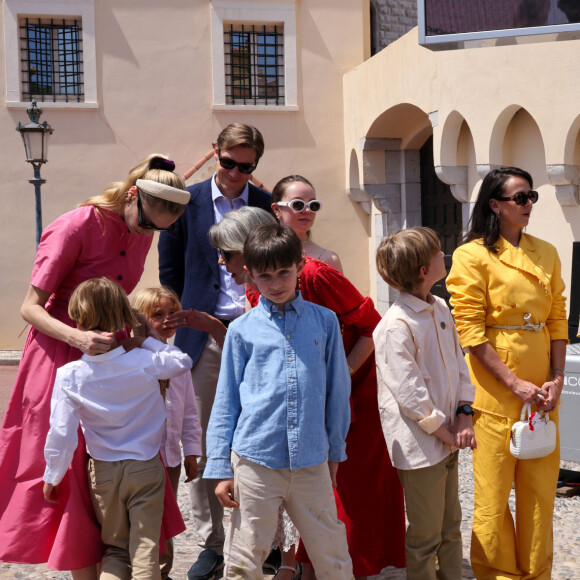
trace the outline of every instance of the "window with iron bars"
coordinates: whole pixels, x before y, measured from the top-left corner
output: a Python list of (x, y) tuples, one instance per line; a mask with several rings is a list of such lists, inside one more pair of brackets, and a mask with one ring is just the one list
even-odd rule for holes
[(284, 82), (284, 34), (282, 25), (238, 25), (228, 24), (224, 28), (226, 103), (231, 104), (256, 105), (285, 105)]
[(45, 102), (84, 102), (83, 75), (82, 24), (80, 19), (52, 18), (27, 18), (21, 18), (19, 24), (20, 32), (22, 100), (26, 101), (34, 99)]

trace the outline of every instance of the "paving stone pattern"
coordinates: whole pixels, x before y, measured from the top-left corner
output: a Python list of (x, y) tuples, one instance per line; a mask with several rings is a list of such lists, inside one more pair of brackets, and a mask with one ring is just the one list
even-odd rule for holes
[[(552, 580), (580, 580), (580, 496), (555, 499), (554, 529), (555, 555)], [(188, 529), (175, 539), (175, 563), (172, 575), (173, 580), (186, 580), (187, 571), (199, 552), (198, 542), (189, 508), (189, 499), (186, 485), (180, 485), (179, 502)], [(469, 563), (470, 536), (472, 516), (473, 486), (471, 456), (469, 451), (462, 451), (460, 455), (459, 484), (460, 496), (463, 512), (462, 530), (464, 559), (463, 580), (474, 579)], [(67, 580), (71, 578), (69, 572), (58, 572), (47, 569), (44, 565), (30, 566), (0, 563), (0, 580)], [(386, 569), (373, 580), (404, 580), (406, 576), (404, 570)], [(575, 463), (562, 462), (562, 467), (580, 471), (580, 465)], [(510, 503), (513, 511), (515, 505), (513, 494)], [(229, 523), (229, 513), (225, 518), (227, 527)], [(273, 576), (266, 576), (269, 580)]]

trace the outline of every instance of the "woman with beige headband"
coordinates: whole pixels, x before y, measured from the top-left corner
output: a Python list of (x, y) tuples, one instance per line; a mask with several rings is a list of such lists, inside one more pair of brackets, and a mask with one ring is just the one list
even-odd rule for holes
[[(90, 500), (86, 470), (87, 456), (83, 435), (79, 430), (79, 442), (72, 464), (62, 482), (57, 504), (48, 504), (43, 498), (44, 445), (49, 426), (50, 402), (56, 371), (59, 367), (84, 355), (98, 355), (108, 352), (115, 341), (127, 337), (111, 333), (77, 329), (68, 316), (68, 303), (73, 290), (82, 282), (90, 278), (104, 276), (119, 283), (128, 294), (133, 290), (142, 274), (154, 231), (171, 229), (190, 199), (183, 180), (173, 172), (174, 163), (159, 155), (150, 155), (131, 170), (124, 182), (111, 183), (100, 195), (86, 200), (80, 207), (63, 215), (45, 229), (38, 247), (29, 288), (21, 309), (22, 315), (31, 326), (24, 348), (19, 370), (0, 432), (0, 561), (30, 564), (47, 563), (48, 567), (59, 570), (71, 570), (73, 580), (97, 580), (97, 565), (103, 553), (99, 529)], [(169, 537), (183, 530), (181, 518), (164, 517), (165, 536)]]

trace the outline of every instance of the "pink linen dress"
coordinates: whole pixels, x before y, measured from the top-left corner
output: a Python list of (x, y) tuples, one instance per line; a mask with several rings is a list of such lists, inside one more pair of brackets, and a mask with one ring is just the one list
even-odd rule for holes
[[(23, 351), (22, 358), (0, 433), (0, 561), (29, 564), (46, 563), (51, 569), (72, 570), (85, 567), (100, 561), (103, 551), (99, 528), (90, 500), (86, 467), (88, 457), (83, 435), (79, 428), (79, 444), (71, 466), (57, 490), (58, 504), (49, 504), (43, 499), (44, 445), (49, 426), (50, 403), (56, 370), (61, 366), (82, 356), (81, 351), (42, 333), (31, 327)], [(105, 276), (117, 282), (130, 294), (143, 274), (145, 260), (153, 237), (129, 233), (125, 222), (112, 211), (85, 206), (64, 214), (44, 230), (35, 261), (31, 278), (31, 285), (51, 293), (46, 309), (56, 319), (73, 326), (67, 312), (69, 299), (76, 286), (89, 278)], [(180, 516), (181, 523), (173, 521), (179, 529), (165, 530), (167, 537), (184, 530)]]

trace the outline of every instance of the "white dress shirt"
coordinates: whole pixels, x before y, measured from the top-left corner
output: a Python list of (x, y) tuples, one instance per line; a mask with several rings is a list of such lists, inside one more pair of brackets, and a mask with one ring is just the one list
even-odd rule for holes
[[(231, 275), (227, 270), (225, 266), (219, 265), (220, 277), (220, 290), (216, 306), (216, 310), (214, 314), (217, 318), (231, 320), (236, 318), (245, 312), (245, 286), (236, 284)], [(211, 180), (212, 196), (214, 208), (214, 219), (216, 224), (220, 222), (225, 214), (233, 210), (236, 210), (248, 205), (249, 193), (249, 185), (247, 183), (239, 196), (231, 201), (224, 196), (219, 189), (215, 181), (215, 173)]]
[(95, 459), (106, 461), (116, 461), (125, 459), (148, 460), (154, 457), (159, 451), (166, 414), (158, 380), (172, 378), (191, 368), (191, 358), (176, 347), (148, 337), (140, 347), (127, 352), (121, 347), (97, 356), (83, 355), (80, 360), (69, 363), (58, 369), (52, 395), (50, 425), (45, 447), (46, 468), (43, 481), (56, 485), (61, 481), (69, 466), (78, 443), (77, 431), (80, 422), (85, 438), (88, 453)]
[(459, 342), (454, 322), (448, 307), (442, 299), (429, 295), (429, 303), (407, 293), (401, 292), (399, 298), (390, 308), (373, 333), (377, 368), (379, 408), (383, 430), (393, 465), (399, 469), (416, 469), (435, 465), (447, 457), (452, 450), (432, 433), (444, 424), (450, 431), (456, 418), (456, 411), (459, 401), (473, 402), (475, 393)]
[(161, 447), (161, 454), (166, 466), (173, 467), (180, 465), (182, 457), (180, 443), (183, 447), (183, 453), (186, 457), (190, 455), (201, 456), (201, 430), (191, 373), (186, 372), (176, 377), (171, 379), (169, 387), (166, 392), (165, 402), (167, 414), (166, 427), (163, 432)]

